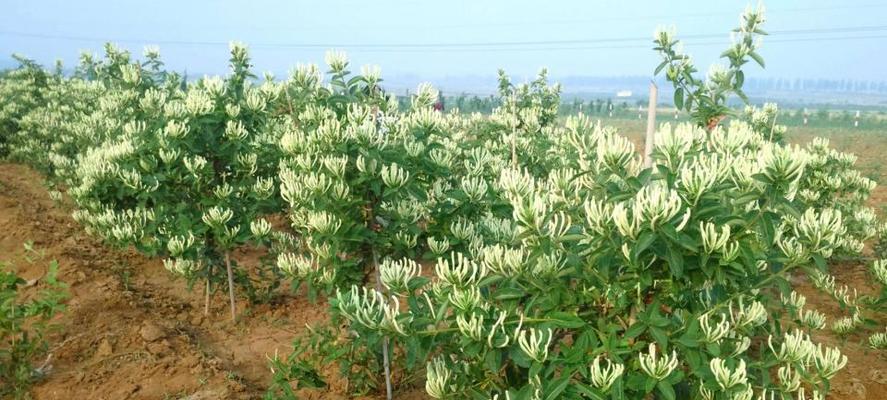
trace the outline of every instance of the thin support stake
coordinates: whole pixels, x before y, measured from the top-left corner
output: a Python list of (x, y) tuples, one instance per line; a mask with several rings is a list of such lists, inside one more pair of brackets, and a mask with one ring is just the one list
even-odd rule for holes
[[(389, 338), (385, 336), (382, 343), (383, 359), (384, 372), (386, 385), (386, 400), (392, 400), (393, 396), (392, 393), (392, 389), (389, 354)], [(382, 290), (381, 279), (379, 268), (378, 255), (374, 249), (372, 252), (374, 266), (376, 273), (376, 288), (381, 294)]]
[(206, 291), (205, 296), (204, 315), (208, 317), (209, 313), (211, 296), (211, 283), (212, 273), (213, 269), (211, 264), (208, 268), (206, 283)]
[(233, 279), (233, 273), (230, 261), (230, 256), (229, 252), (225, 252), (225, 260), (227, 271), (228, 284), (230, 303), (230, 307), (232, 323), (236, 321), (236, 306), (234, 294)]
[(644, 164), (645, 168), (650, 168), (652, 165), (652, 153), (654, 144), (654, 140), (656, 119), (656, 110), (658, 89), (654, 82), (651, 81), (650, 85), (646, 135), (644, 157)]

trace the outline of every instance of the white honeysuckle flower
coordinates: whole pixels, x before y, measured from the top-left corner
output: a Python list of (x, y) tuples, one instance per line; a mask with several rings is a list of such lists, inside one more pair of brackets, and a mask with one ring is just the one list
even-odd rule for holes
[(156, 45), (146, 45), (143, 49), (143, 56), (146, 58), (152, 59), (156, 59), (160, 57), (160, 48)]
[(845, 317), (836, 320), (832, 326), (832, 330), (836, 333), (840, 335), (846, 335), (852, 332), (856, 329), (856, 325), (852, 317)]
[(393, 163), (390, 165), (383, 165), (381, 171), (381, 176), (384, 184), (390, 188), (395, 189), (399, 188), (405, 185), (410, 176), (410, 173), (402, 168), (397, 163)]
[(204, 76), (201, 82), (205, 90), (213, 97), (220, 97), (224, 95), (226, 91), (226, 87), (225, 82), (221, 77), (215, 76)]
[(822, 344), (819, 344), (813, 356), (813, 362), (820, 376), (824, 379), (830, 379), (835, 376), (835, 374), (846, 366), (848, 359), (846, 355), (842, 355), (839, 349), (830, 347), (823, 350)]
[(826, 325), (826, 316), (818, 311), (816, 310), (802, 310), (800, 313), (800, 320), (802, 324), (811, 329), (817, 329), (815, 330), (823, 329)]
[(463, 178), (460, 183), (460, 186), (462, 190), (468, 197), (470, 201), (479, 202), (485, 197), (488, 191), (488, 184), (483, 178), (477, 177), (470, 177), (468, 178)]
[(426, 367), (426, 379), (425, 388), (428, 395), (435, 399), (444, 399), (453, 392), (450, 385), (451, 371), (449, 366), (447, 366), (443, 358), (438, 356), (428, 363)]
[(476, 225), (472, 222), (466, 219), (460, 218), (450, 223), (450, 232), (452, 236), (458, 240), (462, 241), (466, 241), (477, 233)]
[(871, 271), (872, 273), (881, 285), (887, 286), (887, 259), (881, 259), (874, 261), (871, 267)]
[(729, 309), (729, 314), (734, 325), (739, 328), (744, 328), (748, 327), (753, 328), (766, 323), (768, 316), (767, 310), (761, 302), (757, 301), (752, 301), (747, 307), (744, 303), (743, 298), (740, 297), (735, 313), (734, 314), (733, 303), (732, 301), (728, 304)]
[(192, 89), (187, 91), (187, 94), (185, 98), (185, 108), (188, 114), (192, 116), (201, 116), (210, 113), (214, 107), (214, 102), (210, 95), (205, 90), (199, 89)]
[(825, 395), (820, 393), (818, 390), (813, 390), (810, 397), (807, 397), (805, 387), (801, 386), (797, 391), (797, 396), (796, 400), (825, 400)]
[(477, 287), (465, 289), (457, 287), (453, 287), (452, 291), (447, 296), (447, 300), (457, 309), (464, 312), (469, 312), (478, 308), (483, 308), (488, 305), (485, 304), (479, 289)]
[(483, 279), (486, 275), (486, 269), (485, 265), (477, 263), (467, 258), (461, 253), (452, 253), (449, 259), (443, 258), (438, 258), (435, 268), (435, 272), (438, 278), (449, 285), (466, 288), (475, 285)]
[(679, 171), (678, 186), (686, 193), (685, 200), (691, 205), (696, 205), (704, 193), (710, 190), (719, 178), (718, 171), (713, 171), (703, 164), (695, 163), (689, 166), (685, 165)]
[(826, 257), (830, 256), (831, 252), (836, 246), (838, 239), (846, 233), (846, 228), (843, 223), (842, 213), (838, 210), (829, 208), (824, 209), (817, 213), (813, 208), (809, 208), (798, 220), (793, 228), (796, 236), (803, 238), (813, 251), (821, 254)]
[(709, 364), (712, 372), (719, 386), (725, 391), (735, 386), (747, 384), (747, 378), (746, 365), (744, 360), (740, 358), (739, 362), (733, 370), (728, 367), (726, 361), (716, 357), (711, 360)]
[(540, 233), (548, 237), (553, 240), (558, 241), (564, 237), (570, 228), (572, 221), (569, 215), (563, 212), (558, 212), (553, 215)]
[(710, 314), (704, 314), (698, 318), (698, 319), (703, 335), (704, 340), (709, 343), (719, 343), (730, 331), (730, 324), (725, 315), (721, 314), (721, 318), (719, 322), (712, 326), (709, 318)]
[(606, 367), (601, 367), (601, 362), (602, 356), (596, 357), (591, 366), (590, 374), (592, 385), (606, 393), (615, 382), (624, 372), (624, 365), (612, 362), (608, 359), (604, 359), (607, 363)]
[(437, 102), (439, 94), (438, 90), (433, 87), (430, 83), (420, 83), (417, 88), (416, 93), (412, 100), (414, 109), (426, 108), (430, 107)]
[(722, 262), (729, 263), (734, 261), (738, 258), (740, 249), (740, 244), (736, 241), (731, 241), (726, 244), (721, 250), (722, 254)]
[(514, 204), (513, 216), (516, 221), (520, 223), (519, 227), (523, 230), (531, 230), (537, 233), (542, 233), (547, 223), (550, 210), (547, 197), (542, 194), (538, 193), (526, 198), (515, 199), (518, 204)]
[(785, 333), (781, 344), (778, 351), (774, 348), (772, 334), (768, 338), (768, 346), (776, 357), (778, 361), (792, 363), (807, 359), (816, 351), (816, 347), (810, 340), (809, 335), (797, 329), (793, 331)]
[(361, 74), (366, 80), (369, 85), (373, 86), (379, 82), (381, 78), (381, 68), (377, 65), (363, 65), (361, 68)]
[(255, 196), (260, 199), (268, 199), (274, 192), (274, 179), (265, 177), (256, 178), (256, 182), (252, 185), (252, 191)]
[(217, 186), (213, 188), (213, 193), (216, 198), (222, 200), (226, 199), (230, 197), (234, 190), (232, 186), (226, 182), (221, 185)]
[(470, 317), (466, 317), (461, 314), (456, 316), (456, 322), (461, 334), (475, 341), (482, 341), (484, 337), (484, 316), (478, 313), (471, 313)]
[(813, 284), (816, 288), (828, 293), (834, 293), (836, 289), (836, 284), (834, 276), (817, 270), (811, 271), (811, 279)]
[[(385, 329), (397, 335), (407, 337), (408, 333), (404, 325), (398, 318), (401, 317), (400, 308), (400, 303), (398, 302), (396, 297), (392, 297), (390, 300), (382, 304), (383, 313), (383, 317), (379, 325), (380, 328)], [(408, 324), (412, 322), (413, 318), (412, 314), (408, 313), (406, 316), (406, 323)]]
[(224, 227), (233, 217), (233, 211), (223, 207), (215, 206), (204, 213), (202, 217), (203, 222), (213, 228), (220, 229)]
[(656, 41), (663, 44), (670, 44), (675, 41), (675, 37), (677, 33), (674, 25), (669, 26), (663, 25), (659, 25), (654, 32), (653, 38), (655, 42)]
[(228, 117), (233, 119), (238, 117), (240, 114), (240, 110), (241, 110), (239, 106), (235, 104), (226, 104), (225, 108), (225, 112)]
[(266, 106), (266, 99), (262, 93), (258, 90), (248, 90), (246, 93), (246, 108), (254, 112), (261, 112), (265, 110)]
[[(503, 348), (509, 345), (512, 339), (505, 330), (505, 321), (507, 317), (507, 311), (500, 311), (499, 316), (492, 326), (491, 326), (489, 334), (487, 336), (487, 345), (491, 348)], [(497, 336), (501, 336), (503, 338), (500, 343), (496, 343), (495, 340)]]
[(191, 232), (188, 232), (186, 236), (174, 236), (170, 238), (167, 244), (167, 249), (172, 257), (179, 257), (193, 246), (195, 238)]
[(785, 392), (794, 392), (800, 387), (801, 379), (801, 372), (793, 369), (791, 365), (780, 366), (778, 370), (779, 388)]
[(177, 149), (172, 149), (160, 148), (158, 151), (158, 155), (163, 162), (167, 164), (171, 164), (178, 160), (182, 152)]
[(638, 192), (634, 199), (634, 213), (640, 212), (644, 220), (649, 226), (651, 230), (655, 230), (658, 224), (668, 223), (672, 219), (679, 213), (682, 207), (682, 202), (679, 195), (673, 190), (657, 185), (646, 186)]
[(268, 236), (271, 231), (272, 227), (268, 221), (264, 219), (258, 219), (251, 222), (250, 225), (250, 230), (253, 235), (260, 238)]
[(678, 125), (672, 130), (671, 124), (666, 122), (660, 125), (659, 129), (655, 137), (654, 149), (657, 157), (664, 165), (673, 171), (678, 171), (683, 161), (694, 145), (695, 139), (705, 133), (701, 129), (689, 123), (683, 123)]
[(360, 288), (356, 286), (352, 286), (348, 296), (344, 295), (341, 290), (336, 290), (337, 307), (340, 313), (350, 321), (358, 323), (371, 330), (377, 330), (382, 326), (382, 322), (385, 317), (386, 300), (382, 294), (374, 289)]
[(176, 258), (172, 259), (164, 259), (163, 261), (165, 269), (175, 274), (183, 276), (189, 276), (193, 273), (201, 268), (201, 264), (192, 260)]
[(735, 347), (731, 355), (732, 357), (736, 357), (741, 354), (748, 350), (751, 344), (751, 338), (747, 336), (741, 336), (740, 338), (736, 339), (734, 343)]
[(565, 266), (567, 261), (565, 256), (559, 252), (545, 254), (545, 255), (536, 259), (536, 263), (532, 266), (531, 271), (534, 276), (542, 280), (543, 278), (557, 276)]
[(181, 121), (169, 120), (162, 132), (169, 138), (177, 139), (185, 137), (189, 133), (188, 119)]
[(553, 332), (550, 328), (545, 330), (538, 330), (534, 328), (525, 330), (521, 330), (518, 339), (518, 343), (522, 351), (533, 360), (540, 363), (545, 362), (548, 356), (548, 349), (553, 338)]
[(258, 155), (255, 153), (244, 153), (235, 155), (235, 162), (239, 167), (239, 171), (247, 175), (251, 175), (255, 174), (258, 168)]
[(791, 307), (799, 311), (805, 306), (806, 302), (806, 297), (792, 290), (788, 298), (781, 294), (781, 300), (784, 305)]
[(869, 337), (869, 344), (871, 348), (876, 349), (887, 349), (887, 328), (885, 328), (885, 332), (879, 332), (874, 334)]
[(759, 154), (759, 164), (764, 175), (775, 182), (795, 182), (802, 176), (806, 165), (810, 158), (809, 153), (796, 146), (783, 146), (775, 144), (767, 143)]
[[(613, 205), (604, 201), (592, 197), (590, 200), (586, 200), (583, 204), (588, 231), (589, 230), (600, 235), (606, 235), (610, 228), (610, 218), (614, 211), (613, 209)], [(623, 217), (623, 223), (627, 223), (627, 218)]]
[(790, 262), (796, 264), (801, 264), (807, 260), (809, 253), (806, 247), (794, 237), (783, 237), (778, 239), (776, 244)]
[(445, 239), (438, 239), (434, 237), (430, 237), (426, 238), (429, 249), (431, 250), (432, 254), (438, 257), (442, 256), (449, 250), (450, 246), (449, 242)]
[(677, 354), (674, 349), (671, 356), (666, 355), (662, 357), (657, 357), (657, 349), (655, 344), (650, 342), (647, 353), (638, 353), (641, 369), (649, 376), (659, 381), (666, 379), (677, 368), (678, 364)]
[(636, 239), (641, 227), (642, 219), (641, 214), (633, 210), (630, 212), (624, 201), (623, 203), (619, 203), (614, 206), (611, 213), (613, 222), (620, 234), (625, 237)]
[(715, 393), (701, 385), (699, 385), (698, 388), (699, 395), (702, 400), (715, 400)]
[(632, 163), (638, 159), (637, 154), (631, 141), (620, 135), (610, 134), (604, 136), (599, 140), (597, 150), (597, 163), (596, 168), (605, 169), (614, 174), (623, 174), (632, 169)]
[(248, 132), (241, 121), (227, 121), (224, 133), (225, 137), (229, 140), (234, 141), (246, 139)]
[(325, 54), (324, 59), (326, 63), (334, 73), (340, 73), (344, 72), (347, 67), (348, 63), (348, 59), (346, 54), (344, 51), (328, 50)]
[(418, 236), (404, 231), (400, 231), (395, 234), (394, 243), (398, 244), (405, 247), (409, 249), (414, 248), (417, 244)]
[(291, 253), (281, 253), (277, 258), (277, 267), (286, 275), (295, 279), (304, 279), (316, 272), (316, 265), (313, 260), (305, 256)]
[(138, 65), (126, 64), (119, 67), (123, 81), (131, 85), (138, 85), (141, 80), (140, 68)]
[(387, 259), (379, 265), (380, 279), (383, 285), (391, 291), (395, 293), (409, 293), (409, 284), (411, 280), (421, 275), (421, 266), (411, 259), (403, 258), (405, 259), (395, 260)]
[(482, 260), (485, 267), (492, 272), (505, 276), (510, 277), (518, 275), (524, 270), (528, 255), (524, 248), (508, 248), (499, 244), (491, 246), (485, 247), (482, 252)]
[(719, 233), (716, 226), (716, 225), (710, 222), (700, 222), (699, 227), (704, 250), (708, 255), (716, 251), (723, 251), (730, 237), (731, 230), (729, 225), (722, 225)]

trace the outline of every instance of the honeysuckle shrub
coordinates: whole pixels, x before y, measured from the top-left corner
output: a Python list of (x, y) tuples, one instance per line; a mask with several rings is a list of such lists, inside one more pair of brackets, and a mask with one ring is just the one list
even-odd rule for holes
[(45, 102), (44, 97), (46, 89), (57, 77), (44, 70), (42, 66), (31, 60), (19, 55), (12, 56), (20, 64), (17, 68), (4, 72), (0, 77), (0, 96), (4, 101), (0, 106), (0, 156), (7, 156), (10, 150), (17, 147), (14, 136), (19, 132), (22, 118), (35, 108), (42, 106)]
[[(60, 190), (77, 185), (78, 156), (89, 148), (97, 146), (113, 137), (118, 129), (112, 124), (123, 123), (136, 117), (134, 113), (146, 90), (164, 85), (174, 87), (180, 84), (179, 75), (163, 72), (158, 50), (151, 48), (146, 49), (144, 62), (132, 61), (129, 53), (110, 44), (105, 46), (105, 58), (98, 60), (87, 53), (81, 54), (81, 61), (73, 77), (67, 78), (55, 73), (46, 83), (41, 92), (41, 102), (35, 105), (20, 119), (19, 128), (11, 137), (10, 158), (26, 163), (44, 173), (49, 183)], [(52, 195), (59, 196), (60, 192), (53, 190)], [(115, 115), (113, 119), (108, 118), (109, 113)]]
[(850, 241), (842, 210), (800, 203), (798, 191), (814, 155), (801, 147), (777, 145), (742, 121), (709, 131), (686, 124), (673, 127), (666, 124), (658, 131), (652, 168), (644, 169), (630, 142), (609, 130), (578, 119), (563, 134), (582, 131), (581, 140), (560, 140), (560, 154), (571, 154), (562, 167), (542, 177), (507, 168), (486, 183), (493, 195), (511, 206), (511, 217), (503, 222), (514, 234), (485, 237), (477, 249), (440, 251), (430, 280), (412, 256), (386, 261), (382, 290), (356, 286), (338, 291), (331, 303), (336, 316), (347, 320), (353, 333), (346, 343), (376, 349), (383, 338), (390, 338), (397, 365), (406, 376), (425, 374), (426, 392), (434, 398), (640, 398), (652, 393), (663, 398), (750, 398), (758, 396), (824, 396), (831, 378), (848, 362), (838, 349), (812, 342), (809, 331), (822, 328), (815, 312), (799, 310), (794, 322), (784, 323), (781, 309), (801, 308), (787, 276), (795, 271), (817, 277), (826, 272), (826, 260)]
[[(279, 155), (276, 144), (282, 131), (279, 121), (268, 114), (279, 97), (280, 86), (270, 82), (252, 86), (248, 52), (244, 46), (234, 43), (231, 48), (230, 74), (227, 78), (206, 77), (182, 90), (176, 85), (153, 84), (131, 101), (107, 101), (101, 109), (105, 140), (98, 145), (83, 150), (78, 156), (76, 183), (68, 191), (78, 207), (73, 216), (89, 231), (116, 245), (131, 246), (147, 254), (163, 256), (165, 268), (186, 278), (190, 284), (199, 279), (206, 281), (207, 299), (214, 284), (227, 281), (234, 312), (234, 282), (250, 286), (249, 276), (229, 257), (233, 248), (248, 243), (263, 243), (271, 239), (271, 223), (262, 217), (280, 209), (275, 180)], [(138, 92), (134, 88), (144, 83), (137, 67), (128, 71), (122, 86), (108, 95), (128, 97)]]

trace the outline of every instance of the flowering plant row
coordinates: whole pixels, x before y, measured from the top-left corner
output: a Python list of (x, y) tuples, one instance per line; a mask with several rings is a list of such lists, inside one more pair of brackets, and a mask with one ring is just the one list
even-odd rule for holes
[[(748, 57), (758, 60), (752, 36), (760, 34), (761, 10), (747, 11), (742, 38), (726, 69), (714, 69), (704, 86), (668, 34), (656, 34), (669, 76), (686, 90), (688, 108), (698, 107), (696, 124), (661, 125), (648, 168), (629, 139), (581, 114), (557, 120), (560, 88), (547, 83), (545, 71), (532, 83), (516, 85), (500, 73), (501, 106), (490, 115), (435, 112), (436, 89), (422, 84), (405, 109), (383, 89), (378, 67), (364, 67), (355, 75), (345, 54), (328, 52), (326, 73), (315, 65), (299, 65), (285, 81), (253, 75), (246, 46), (231, 44), (230, 75), (189, 81), (164, 70), (157, 49), (147, 49), (142, 63), (109, 44), (104, 60), (84, 55), (74, 77), (50, 73), (29, 62), (0, 80), (0, 91), (18, 103), (0, 108), (4, 149), (13, 158), (31, 162), (74, 202), (74, 218), (106, 242), (164, 258), (164, 267), (192, 283), (204, 281), (208, 305), (213, 292), (227, 287), (234, 318), (236, 292), (275, 287), (281, 278), (331, 296), (334, 327), (345, 326), (346, 332), (315, 328), (314, 347), (340, 361), (347, 379), (354, 379), (355, 351), (367, 354), (364, 373), (403, 377), (424, 379), (427, 393), (434, 398), (641, 398), (653, 393), (662, 398), (740, 399), (823, 398), (831, 380), (848, 361), (837, 349), (812, 342), (810, 331), (827, 327), (826, 318), (791, 289), (789, 274), (806, 274), (844, 306), (848, 317), (832, 323), (832, 329), (845, 333), (862, 325), (866, 306), (884, 301), (857, 298), (851, 288), (837, 287), (828, 273), (828, 258), (859, 255), (865, 241), (878, 234), (875, 213), (864, 205), (875, 185), (853, 168), (855, 157), (832, 150), (821, 139), (802, 147), (781, 144), (786, 129), (775, 124), (776, 106), (753, 107), (724, 124), (726, 94), (741, 87), (741, 67)], [(285, 360), (274, 358), (275, 385), (269, 396), (295, 397), (293, 387), (323, 384), (308, 355), (300, 353)], [(267, 246), (273, 258), (258, 271), (246, 271), (231, 254), (244, 245)], [(354, 390), (379, 388), (381, 379), (365, 379)], [(885, 263), (877, 262), (871, 270), (883, 283)], [(876, 333), (871, 346), (883, 348), (887, 341)], [(270, 223), (285, 215), (288, 227)]]

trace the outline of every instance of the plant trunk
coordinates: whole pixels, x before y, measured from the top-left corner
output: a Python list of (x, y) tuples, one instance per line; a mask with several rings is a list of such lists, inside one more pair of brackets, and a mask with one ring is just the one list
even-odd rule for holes
[(232, 267), (230, 261), (230, 253), (226, 251), (225, 256), (225, 262), (227, 270), (228, 287), (229, 291), (230, 307), (232, 323), (236, 321), (236, 306), (234, 293), (233, 278), (233, 272)]
[(212, 265), (210, 265), (208, 270), (208, 274), (206, 280), (205, 292), (205, 296), (204, 315), (208, 317), (209, 313), (211, 296), (211, 285), (212, 269)]
[[(389, 338), (385, 336), (382, 343), (383, 359), (383, 363), (386, 386), (386, 400), (392, 400), (392, 389), (390, 365), (389, 354)], [(380, 273), (379, 269), (378, 256), (374, 248), (372, 254), (374, 266), (376, 273), (376, 288), (381, 294), (382, 290)]]

